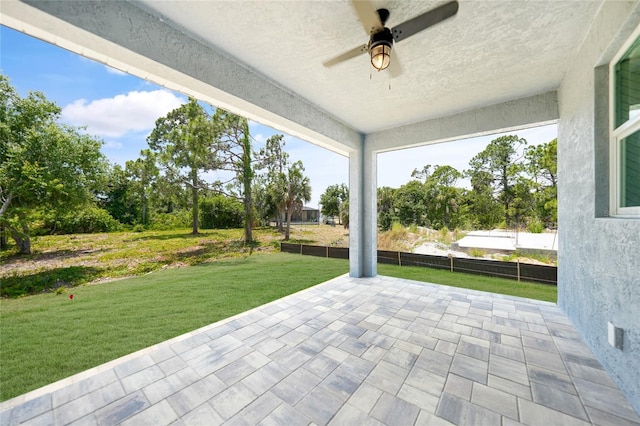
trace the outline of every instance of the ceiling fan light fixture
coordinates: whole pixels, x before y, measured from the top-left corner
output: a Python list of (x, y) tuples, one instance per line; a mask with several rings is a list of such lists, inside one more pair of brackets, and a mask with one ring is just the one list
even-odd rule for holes
[(369, 44), (369, 49), (372, 66), (379, 71), (386, 69), (390, 63), (390, 55), (393, 43), (393, 37), (390, 30), (387, 27), (382, 30), (372, 35)]
[(379, 71), (386, 69), (390, 64), (390, 59), (391, 45), (384, 43), (382, 43), (375, 46), (370, 49), (371, 61), (372, 66)]

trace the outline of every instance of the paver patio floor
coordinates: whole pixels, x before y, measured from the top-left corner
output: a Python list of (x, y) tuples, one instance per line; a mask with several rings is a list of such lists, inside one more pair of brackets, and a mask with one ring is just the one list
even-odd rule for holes
[(554, 304), (386, 277), (355, 279), (344, 276), (136, 353), (0, 404), (0, 424), (155, 425), (257, 425), (383, 425), (517, 425), (640, 424), (640, 419), (578, 335), (573, 326)]

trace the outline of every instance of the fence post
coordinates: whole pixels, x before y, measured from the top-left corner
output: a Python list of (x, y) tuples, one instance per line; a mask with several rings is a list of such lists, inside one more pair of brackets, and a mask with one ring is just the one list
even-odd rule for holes
[(517, 281), (520, 282), (520, 263), (518, 257), (517, 260)]
[(401, 254), (402, 253), (398, 252), (398, 265), (401, 266), (402, 266), (401, 259)]
[(300, 244), (300, 253), (302, 256), (303, 252), (303, 244)]
[(326, 256), (328, 259), (329, 255), (329, 248), (330, 247), (326, 246)]
[(448, 256), (450, 260), (450, 272), (454, 272), (453, 256), (454, 255), (450, 254)]

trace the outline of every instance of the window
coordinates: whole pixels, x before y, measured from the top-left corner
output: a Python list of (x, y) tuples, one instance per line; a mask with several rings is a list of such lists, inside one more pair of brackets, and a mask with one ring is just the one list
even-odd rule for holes
[(639, 31), (627, 42), (619, 55), (612, 62), (610, 71), (612, 100), (611, 135), (611, 174), (610, 178), (611, 186), (611, 215), (616, 216), (640, 216), (640, 36)]

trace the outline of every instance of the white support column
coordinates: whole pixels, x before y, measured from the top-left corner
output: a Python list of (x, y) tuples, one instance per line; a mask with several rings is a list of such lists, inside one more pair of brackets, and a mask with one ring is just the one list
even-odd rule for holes
[(377, 171), (376, 167), (377, 161), (377, 154), (366, 148), (363, 142), (363, 148), (351, 153), (349, 157), (349, 186), (350, 190), (349, 207), (350, 263), (350, 277), (373, 277), (377, 275)]

